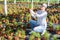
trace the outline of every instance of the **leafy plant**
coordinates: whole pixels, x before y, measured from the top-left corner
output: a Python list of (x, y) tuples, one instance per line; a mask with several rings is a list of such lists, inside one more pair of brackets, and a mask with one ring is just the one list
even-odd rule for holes
[(57, 36), (55, 34), (53, 37), (53, 40), (57, 40)]
[(53, 23), (51, 22), (49, 22), (48, 26), (51, 27), (53, 26)]
[(18, 25), (22, 25), (22, 22), (18, 22)]
[(39, 32), (37, 32), (35, 36), (37, 39), (35, 40), (41, 40), (41, 37)]
[(35, 36), (35, 37), (40, 38), (40, 36), (41, 38), (40, 33), (37, 32)]
[(11, 30), (12, 31), (11, 27), (6, 27), (6, 29), (5, 33), (8, 35), (10, 35)]
[(3, 37), (2, 35), (1, 40), (5, 40), (4, 35)]
[(34, 40), (35, 37), (32, 35), (30, 35), (29, 40)]
[(33, 31), (29, 34), (32, 34), (29, 36), (29, 40), (34, 40), (36, 34), (37, 33)]
[(8, 19), (7, 18), (5, 24), (8, 25), (10, 24)]
[(32, 31), (30, 36), (29, 39), (30, 40), (34, 40), (35, 37), (39, 39), (36, 40), (40, 40), (40, 36), (41, 38), (40, 33)]
[(17, 33), (16, 31), (15, 36), (19, 37), (23, 39), (25, 38), (25, 31), (24, 30), (20, 31), (22, 30), (17, 30)]
[(15, 34), (15, 36), (18, 36), (18, 34), (20, 31), (21, 30), (17, 30)]
[(49, 40), (50, 34), (46, 31), (43, 36), (45, 36), (43, 37), (47, 40)]
[(24, 30), (20, 31), (23, 32), (21, 34), (22, 38), (25, 38), (25, 31)]
[(60, 30), (60, 25), (57, 25), (55, 29), (56, 30)]

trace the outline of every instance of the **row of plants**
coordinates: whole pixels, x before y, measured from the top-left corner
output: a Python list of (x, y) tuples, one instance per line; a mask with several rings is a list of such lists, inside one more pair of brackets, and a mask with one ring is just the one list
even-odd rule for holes
[[(22, 10), (28, 9), (31, 8), (31, 3), (27, 4), (29, 3), (19, 3), (15, 4), (11, 3), (9, 4), (8, 2), (7, 6), (8, 8), (8, 13), (11, 13), (16, 12), (17, 13), (21, 11)], [(60, 9), (59, 4), (56, 4), (58, 6), (54, 6), (56, 5), (54, 4), (50, 4), (53, 6), (49, 6), (47, 9), (48, 13), (59, 12), (60, 12)], [(2, 4), (0, 4), (1, 5), (0, 8), (0, 13), (4, 14), (4, 5)], [(34, 7), (32, 7), (37, 9), (39, 6), (40, 5), (43, 3), (34, 3)], [(17, 10), (18, 10), (18, 11), (17, 12)]]
[(34, 32), (34, 31), (30, 34), (29, 39), (30, 40), (58, 40), (58, 39), (57, 35), (52, 35), (52, 38), (51, 35), (48, 31), (45, 32), (43, 36), (41, 36), (41, 34), (37, 32)]
[[(56, 34), (59, 34), (60, 36), (60, 25), (56, 25), (54, 26), (52, 22), (49, 22), (48, 26), (48, 30), (52, 33), (53, 32)], [(54, 31), (55, 31), (56, 32), (54, 32)]]
[[(48, 19), (48, 31), (49, 29), (50, 33), (55, 34), (60, 34), (60, 20), (59, 16), (60, 18), (60, 13), (57, 12), (59, 11), (54, 8), (53, 8), (49, 10), (51, 11), (49, 12), (47, 17)], [(56, 31), (59, 30), (59, 32)], [(56, 10), (55, 12), (53, 11)], [(60, 9), (59, 8), (59, 10), (60, 10)]]
[[(21, 8), (20, 6), (16, 6), (17, 5), (11, 4), (11, 5), (8, 5), (8, 15), (6, 16), (4, 15), (3, 9), (0, 11), (1, 14), (0, 14), (0, 33), (1, 35), (0, 36), (2, 40), (4, 40), (4, 39), (13, 40), (14, 39), (14, 40), (19, 40), (20, 38), (21, 40), (25, 40), (26, 39), (26, 35), (25, 34), (26, 34), (26, 27), (29, 27), (30, 25), (29, 25), (29, 20), (31, 20), (31, 16), (29, 12), (29, 8), (27, 8), (23, 6)], [(48, 10), (48, 16), (47, 17), (48, 26), (50, 31), (52, 32), (54, 30), (56, 31), (56, 34), (60, 34), (60, 26), (58, 25), (60, 20), (59, 16), (60, 17), (60, 13), (56, 12), (56, 13), (53, 11), (53, 12), (49, 12), (50, 10)], [(31, 33), (31, 35), (29, 36), (29, 40), (41, 40), (41, 36), (40, 33), (36, 33), (36, 32)], [(50, 36), (49, 33), (47, 32), (43, 35), (42, 40), (49, 40)], [(53, 24), (56, 24), (57, 25), (55, 28), (55, 29), (53, 28)], [(38, 9), (34, 9), (34, 11), (38, 10)], [(59, 32), (57, 33), (58, 30)], [(55, 38), (54, 36), (53, 38)], [(36, 35), (36, 34), (38, 34)], [(2, 6), (3, 6), (3, 5)], [(0, 9), (1, 9), (1, 8)], [(52, 30), (52, 31), (51, 30)]]
[[(28, 22), (31, 19), (31, 15), (29, 14), (28, 10), (25, 11), (24, 8), (21, 8), (18, 10), (16, 9), (16, 6), (14, 5), (15, 7), (10, 7), (10, 9), (8, 9), (9, 11), (8, 11), (8, 15), (6, 16), (3, 14), (0, 15), (0, 38), (1, 38), (1, 40), (9, 39), (8, 40), (25, 40), (26, 37), (26, 35), (25, 35), (26, 33), (25, 33), (26, 31), (25, 30), (26, 30), (26, 27), (28, 27), (28, 25), (29, 23)], [(9, 5), (12, 6), (12, 5)], [(19, 12), (16, 12), (19, 11)], [(12, 11), (14, 11), (12, 12)], [(9, 7), (8, 7), (9, 8)], [(19, 7), (18, 7), (19, 8)], [(12, 10), (11, 10), (12, 9)], [(14, 9), (15, 9), (15, 10)], [(3, 12), (3, 11), (2, 11)]]
[[(10, 40), (26, 40), (27, 38), (26, 34), (25, 36), (25, 31), (21, 29), (18, 29), (15, 33), (11, 31), (9, 32), (10, 31), (6, 31), (6, 32), (1, 35), (3, 36), (0, 36), (0, 39), (3, 40), (7, 39)], [(50, 40), (50, 34), (47, 30), (42, 37), (40, 34), (41, 33), (35, 32), (33, 31), (28, 37), (29, 40)], [(53, 35), (52, 38), (54, 40), (58, 40), (57, 36), (55, 35)], [(4, 32), (4, 29), (3, 30)], [(9, 33), (6, 33), (7, 32)]]

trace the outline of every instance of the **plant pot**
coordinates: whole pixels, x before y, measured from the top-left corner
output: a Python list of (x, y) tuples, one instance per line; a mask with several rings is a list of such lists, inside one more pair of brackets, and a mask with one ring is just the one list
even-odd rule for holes
[(1, 30), (0, 32), (0, 36), (2, 34)]
[(40, 39), (42, 40), (46, 40), (46, 38), (44, 36)]
[(53, 35), (52, 40), (58, 40), (57, 36), (55, 35)]
[(2, 36), (6, 36), (6, 34), (2, 34)]
[(1, 21), (4, 23), (7, 21), (5, 20)]
[(60, 36), (60, 30), (56, 30), (56, 34), (59, 34)]
[(30, 27), (30, 24), (28, 22), (27, 27)]
[(51, 33), (53, 31), (53, 27), (49, 27), (48, 29)]
[(11, 36), (8, 36), (8, 40), (11, 40)]
[(35, 38), (35, 40), (42, 40), (39, 38)]
[(16, 36), (15, 35), (14, 40), (18, 40), (20, 39)]
[(33, 35), (31, 36), (30, 34), (29, 40), (34, 40), (35, 37)]
[(3, 27), (2, 23), (1, 25), (0, 23), (0, 28)]

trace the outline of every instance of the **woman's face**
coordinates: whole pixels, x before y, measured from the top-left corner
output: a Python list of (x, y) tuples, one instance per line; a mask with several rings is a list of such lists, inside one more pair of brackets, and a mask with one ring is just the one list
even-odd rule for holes
[(40, 9), (42, 10), (45, 10), (45, 7), (43, 6), (42, 5)]

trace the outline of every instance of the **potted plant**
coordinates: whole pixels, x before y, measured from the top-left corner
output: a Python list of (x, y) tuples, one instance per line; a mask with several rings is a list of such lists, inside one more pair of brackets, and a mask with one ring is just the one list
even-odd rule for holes
[(29, 40), (34, 40), (35, 36), (34, 38), (34, 35), (30, 35)]
[(5, 40), (4, 36), (1, 36), (1, 40)]
[(47, 16), (46, 22), (50, 21), (49, 20)]
[(54, 20), (54, 23), (57, 24), (58, 24), (58, 21), (57, 16)]
[(7, 27), (8, 25), (9, 27), (9, 23), (10, 24), (8, 19), (7, 18), (5, 23)]
[(8, 35), (10, 35), (10, 33), (12, 30), (10, 26), (8, 27), (6, 27), (5, 33)]
[(57, 25), (55, 29), (56, 30), (56, 34), (60, 34), (60, 25)]
[(25, 31), (23, 29), (21, 32), (21, 38), (24, 39), (26, 38)]
[(43, 36), (42, 39), (43, 40), (49, 40), (50, 34), (46, 31)]
[(53, 30), (53, 23), (51, 22), (49, 22), (48, 25), (49, 26), (48, 29), (51, 33)]
[(14, 34), (13, 31), (9, 31), (11, 32), (7, 35), (8, 40), (13, 40), (14, 35), (13, 37)]
[(26, 13), (26, 21), (29, 22), (27, 21), (31, 20), (31, 15), (28, 13)]
[(41, 38), (40, 33), (36, 32), (35, 39), (36, 40), (41, 40)]
[(15, 37), (13, 38), (17, 39), (24, 40), (26, 36), (25, 33), (25, 31), (24, 30), (20, 31), (22, 30), (17, 30), (16, 34), (15, 32)]
[(14, 40), (18, 40), (20, 39), (16, 36), (14, 36)]
[(34, 40), (36, 34), (33, 30), (33, 33), (32, 31), (29, 37), (29, 40)]
[(4, 39), (8, 37), (7, 36), (5, 30), (6, 29), (2, 29), (2, 31), (1, 40), (6, 40)]
[(18, 40), (19, 38), (18, 39), (19, 35), (18, 37), (19, 33), (18, 35), (19, 30), (18, 29), (15, 33), (14, 40)]
[(4, 18), (2, 18), (2, 22), (5, 23), (6, 21), (6, 19)]
[(4, 27), (3, 26), (1, 21), (0, 24), (0, 28)]
[(53, 40), (58, 40), (56, 35), (53, 35)]
[(12, 30), (10, 26), (9, 26), (7, 27), (6, 28), (5, 32), (7, 36), (7, 39), (10, 40), (12, 39), (12, 35), (11, 37), (10, 33)]
[(13, 23), (16, 28), (18, 26), (18, 22), (14, 21)]
[(33, 31), (30, 33), (29, 40), (41, 40), (41, 38), (39, 37), (41, 37), (39, 32), (35, 32)]
[(8, 40), (12, 40), (13, 37), (10, 35), (8, 35)]

